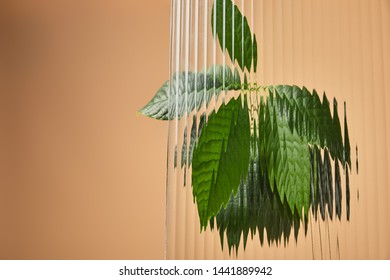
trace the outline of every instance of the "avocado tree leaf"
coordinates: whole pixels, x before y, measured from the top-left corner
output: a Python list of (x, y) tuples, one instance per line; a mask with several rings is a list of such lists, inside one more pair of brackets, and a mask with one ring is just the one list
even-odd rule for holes
[[(346, 111), (346, 104), (344, 101), (344, 155), (345, 161), (349, 166), (351, 169), (351, 165), (350, 148), (350, 144), (349, 137), (347, 120)], [(358, 172), (358, 168), (356, 168), (357, 170), (357, 174)], [(357, 151), (357, 146), (356, 148), (356, 153)], [(356, 163), (357, 165), (357, 160)]]
[[(344, 143), (343, 141), (336, 99), (333, 100), (333, 118), (330, 109), (330, 104), (324, 92), (322, 103), (315, 89), (311, 94), (305, 87), (301, 88), (295, 86), (283, 85), (269, 86), (269, 92), (273, 94), (278, 105), (287, 114), (289, 126), (291, 130), (295, 129), (300, 136), (305, 136), (310, 144), (323, 149), (327, 147), (333, 160), (337, 158), (344, 166), (345, 163), (350, 166), (348, 129), (345, 124)], [(346, 115), (345, 120), (346, 123)]]
[(242, 107), (241, 98), (236, 99), (232, 98), (227, 105), (222, 104), (217, 112), (213, 112), (209, 115), (207, 123), (203, 127), (196, 146), (193, 153), (192, 166), (192, 175), (193, 195), (198, 207), (199, 216), (202, 229), (207, 227), (207, 224), (212, 216), (216, 216), (222, 207), (225, 207), (231, 195), (236, 193), (241, 180), (247, 176), (249, 157), (250, 128), (249, 121), (248, 107), (246, 101)]
[[(246, 17), (242, 15), (237, 5), (233, 5), (232, 0), (215, 0), (213, 6), (211, 23), (213, 36), (217, 36), (222, 48), (226, 48), (232, 61), (236, 60), (242, 71), (246, 68), (249, 72), (255, 55), (257, 64), (257, 42), (255, 47), (252, 40), (252, 34)], [(256, 71), (256, 64), (254, 64), (254, 71)], [(214, 17), (216, 18), (214, 22)]]
[(205, 102), (207, 107), (213, 95), (215, 95), (217, 99), (221, 91), (226, 90), (237, 90), (241, 88), (241, 84), (239, 75), (237, 69), (233, 73), (229, 66), (213, 65), (206, 71), (196, 72), (181, 72), (174, 75), (170, 85), (170, 81), (166, 81), (157, 92), (155, 95), (139, 112), (147, 116), (160, 120), (167, 120), (180, 119), (186, 114), (191, 113), (194, 109), (198, 110)]
[[(254, 122), (254, 133), (251, 137), (250, 147), (251, 145), (250, 159), (247, 177), (241, 181), (236, 195), (232, 194), (226, 207), (221, 209), (215, 219), (220, 238), (222, 249), (225, 236), (226, 236), (229, 253), (231, 252), (232, 248), (237, 252), (242, 237), (244, 249), (245, 249), (249, 233), (253, 236), (257, 231), (262, 245), (264, 241), (264, 232), (266, 232), (267, 240), (269, 244), (273, 242), (280, 243), (283, 235), (285, 245), (290, 237), (292, 227), (297, 227), (295, 232), (298, 232), (300, 224), (294, 222), (294, 216), (287, 202), (282, 202), (277, 191), (272, 192), (269, 182), (266, 168), (264, 169), (259, 163), (260, 159), (258, 156), (259, 139), (256, 130), (256, 122)], [(214, 222), (213, 218), (210, 222), (210, 225)]]
[(189, 148), (189, 152), (188, 165), (191, 165), (192, 163), (193, 153), (195, 146), (195, 145), (198, 140), (198, 138), (202, 131), (203, 127), (205, 123), (206, 115), (204, 112), (200, 117), (199, 123), (198, 126), (198, 131), (196, 131), (197, 125), (196, 119), (197, 119), (196, 115), (194, 115), (192, 127), (191, 132), (190, 144)]
[(342, 203), (342, 198), (341, 181), (341, 177), (340, 173), (339, 162), (337, 158), (335, 161), (335, 204), (336, 214), (339, 220), (341, 219)]
[[(348, 128), (344, 125), (345, 129), (344, 134), (344, 142), (343, 140), (336, 99), (333, 100), (333, 115), (332, 117), (330, 105), (325, 93), (324, 93), (322, 102), (315, 90), (311, 93), (305, 88), (300, 88), (296, 86), (280, 85), (269, 87), (270, 102), (273, 103), (275, 108), (287, 121), (290, 131), (296, 131), (299, 136), (306, 141), (309, 146), (316, 147), (316, 152), (311, 164), (312, 179), (311, 186), (316, 186), (312, 191), (312, 200), (313, 208), (320, 207), (321, 216), (325, 220), (325, 205), (327, 205), (330, 218), (332, 218), (334, 209), (333, 204), (334, 185), (330, 157), (335, 161), (340, 162), (344, 169), (350, 166)], [(277, 174), (275, 170), (269, 170), (271, 185), (275, 178), (281, 181), (281, 174)], [(267, 163), (275, 164), (275, 154), (269, 153), (270, 158), (267, 157)], [(284, 195), (284, 187), (277, 184), (281, 197)], [(339, 188), (336, 199), (341, 199)], [(324, 158), (322, 159), (320, 150), (324, 150)], [(344, 121), (346, 124), (346, 114), (344, 114)], [(341, 204), (340, 200), (334, 203)], [(265, 122), (268, 126), (271, 122)], [(269, 137), (266, 133), (263, 137)]]
[(277, 191), (282, 201), (286, 200), (293, 214), (296, 208), (301, 218), (303, 208), (306, 216), (310, 205), (310, 175), (311, 171), (310, 158), (310, 154), (307, 137), (300, 136), (295, 128), (292, 131), (289, 126), (289, 118), (287, 112), (284, 107), (286, 103), (280, 102), (274, 98), (272, 90), (266, 104), (265, 114), (258, 117), (266, 119), (258, 123), (265, 123), (265, 157), (267, 161), (268, 176), (271, 188), (274, 192)]
[(258, 53), (257, 43), (256, 36), (254, 33), (253, 42), (253, 60), (254, 72), (258, 71), (257, 70)]
[(200, 116), (199, 121), (199, 125), (197, 122), (197, 118), (198, 118), (196, 114), (193, 115), (193, 119), (190, 134), (190, 142), (188, 146), (187, 143), (187, 127), (184, 128), (184, 133), (182, 149), (181, 161), (181, 165), (182, 169), (187, 163), (189, 167), (190, 166), (192, 162), (194, 147), (195, 149), (195, 144), (197, 143), (199, 135), (201, 134), (203, 126), (205, 122), (206, 114), (204, 113)]

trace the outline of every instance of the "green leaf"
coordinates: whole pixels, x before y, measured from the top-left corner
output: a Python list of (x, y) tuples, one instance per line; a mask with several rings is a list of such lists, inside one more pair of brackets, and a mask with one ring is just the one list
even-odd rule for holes
[(346, 186), (346, 212), (347, 220), (351, 219), (350, 218), (350, 194), (349, 177), (349, 169), (350, 168), (346, 167), (346, 174), (345, 178)]
[[(348, 129), (346, 123), (346, 113), (344, 116), (345, 125), (344, 142), (341, 130), (340, 121), (338, 115), (337, 101), (333, 99), (333, 116), (331, 115), (330, 104), (324, 93), (322, 103), (315, 90), (312, 94), (305, 88), (300, 89), (299, 87), (283, 85), (269, 87), (270, 101), (278, 112), (284, 117), (285, 122), (287, 121), (290, 131), (295, 132), (309, 145), (316, 147), (315, 157), (311, 160), (311, 185), (316, 186), (311, 192), (311, 201), (313, 208), (320, 207), (322, 219), (325, 219), (325, 205), (327, 205), (330, 218), (332, 219), (333, 215), (333, 177), (330, 157), (335, 161), (340, 161), (345, 170), (346, 165), (350, 166)], [(271, 182), (271, 187), (274, 180), (284, 180), (282, 174), (278, 174), (278, 170), (269, 169), (269, 174)], [(276, 160), (276, 154), (274, 150), (268, 148), (267, 163), (274, 167)], [(281, 186), (275, 182), (282, 198), (285, 191), (285, 186)], [(340, 189), (337, 189), (337, 199), (341, 199), (340, 193)], [(273, 122), (271, 117), (269, 121), (265, 123), (269, 126)], [(322, 161), (321, 150), (324, 150), (324, 158)], [(339, 208), (337, 205), (336, 214), (340, 214)], [(299, 205), (300, 201), (295, 201), (294, 206)], [(290, 207), (292, 207), (293, 200), (289, 200)], [(263, 137), (273, 137), (266, 133)], [(334, 201), (339, 205), (341, 201)], [(306, 204), (299, 207), (304, 206), (306, 214)], [(271, 145), (277, 145), (273, 141)], [(279, 169), (284, 170), (280, 165)], [(336, 184), (335, 188), (340, 188)], [(302, 208), (298, 208), (299, 213)], [(337, 180), (338, 174), (335, 174)]]
[[(253, 57), (256, 56), (256, 62), (257, 64), (257, 42), (254, 47), (252, 40), (252, 34), (246, 17), (242, 15), (237, 5), (233, 5), (232, 0), (215, 0), (213, 6), (211, 22), (213, 36), (217, 35), (219, 41), (222, 48), (226, 48), (232, 61), (236, 60), (243, 72), (246, 68), (250, 72)], [(216, 18), (214, 27), (214, 15)], [(256, 72), (256, 64), (254, 64), (254, 68)]]
[(256, 36), (254, 33), (253, 46), (253, 60), (254, 72), (258, 71), (257, 70), (257, 62), (258, 56), (257, 43)]
[(237, 90), (241, 88), (240, 78), (237, 70), (233, 73), (228, 66), (215, 65), (206, 70), (197, 73), (193, 72), (186, 72), (176, 73), (172, 80), (172, 85), (170, 88), (170, 81), (166, 81), (151, 100), (139, 112), (145, 115), (160, 120), (171, 120), (176, 118), (180, 119), (186, 113), (188, 114), (196, 108), (197, 111), (205, 102), (207, 107), (213, 95), (217, 98), (222, 90)]
[(202, 228), (206, 228), (208, 222), (211, 217), (217, 215), (221, 208), (225, 206), (229, 199), (232, 193), (236, 193), (241, 179), (246, 177), (248, 169), (249, 159), (249, 151), (250, 131), (248, 109), (246, 102), (242, 108), (241, 98), (230, 100), (227, 105), (222, 104), (218, 111), (210, 114), (207, 122), (203, 127), (202, 132), (199, 137), (198, 143), (193, 153), (192, 168), (192, 175), (193, 195), (198, 207), (198, 211)]
[[(225, 233), (230, 254), (232, 247), (237, 252), (242, 237), (244, 241), (243, 244), (245, 249), (249, 233), (253, 236), (257, 231), (262, 245), (264, 241), (264, 230), (266, 233), (268, 244), (273, 242), (280, 243), (283, 235), (285, 245), (288, 241), (293, 227), (296, 240), (297, 238), (300, 225), (298, 212), (293, 213), (285, 200), (282, 203), (278, 191), (272, 192), (270, 185), (266, 167), (260, 164), (259, 151), (259, 144), (261, 139), (257, 135), (256, 121), (254, 124), (254, 132), (250, 141), (251, 151), (250, 161), (246, 180), (241, 180), (236, 196), (232, 194), (226, 208), (221, 209), (216, 218), (217, 230), (218, 228), (222, 249), (223, 247)], [(212, 219), (209, 224), (213, 224), (214, 220)]]
[(341, 219), (341, 214), (342, 208), (341, 203), (342, 199), (341, 180), (339, 164), (339, 162), (336, 158), (335, 163), (335, 200), (336, 214), (339, 220)]
[[(197, 124), (197, 115), (193, 115), (193, 122), (192, 122), (189, 147), (187, 149), (187, 127), (184, 128), (184, 133), (182, 149), (181, 164), (182, 169), (187, 163), (189, 167), (190, 166), (192, 162), (194, 147), (195, 149), (195, 144), (197, 143), (199, 135), (201, 134), (203, 126), (205, 122), (206, 115), (204, 112), (200, 117), (199, 124)], [(176, 164), (174, 167), (176, 168)], [(187, 159), (188, 156), (188, 161)]]
[(311, 168), (310, 161), (310, 155), (307, 138), (305, 136), (301, 137), (295, 128), (292, 131), (289, 126), (289, 117), (284, 107), (285, 103), (275, 100), (271, 91), (267, 102), (264, 115), (259, 115), (260, 119), (264, 117), (265, 121), (259, 121), (259, 123), (265, 123), (265, 156), (267, 163), (267, 168), (271, 189), (275, 192), (275, 185), (282, 202), (285, 197), (292, 213), (296, 209), (301, 217), (303, 207), (306, 215), (307, 215), (310, 204), (310, 172)]
[(196, 131), (197, 124), (196, 121), (196, 115), (194, 115), (193, 126), (192, 124), (190, 143), (189, 152), (189, 156), (188, 165), (192, 165), (193, 153), (195, 146), (196, 142), (197, 143), (199, 135), (201, 134), (205, 122), (206, 116), (204, 112), (200, 117), (200, 119), (198, 127), (198, 131)]
[[(348, 163), (348, 164), (351, 169), (351, 163), (350, 150), (350, 146), (349, 137), (347, 120), (346, 111), (346, 104), (344, 101), (344, 146), (345, 154), (344, 159), (345, 157), (345, 162)], [(357, 146), (356, 148), (356, 153), (357, 151)], [(358, 173), (358, 170), (357, 171)]]
[[(330, 109), (330, 104), (324, 92), (322, 103), (315, 89), (311, 94), (304, 86), (302, 89), (296, 86), (280, 85), (269, 87), (269, 92), (275, 95), (275, 99), (279, 106), (287, 114), (290, 130), (295, 129), (301, 137), (305, 136), (311, 145), (316, 145), (322, 149), (327, 148), (333, 160), (337, 158), (343, 165), (346, 163), (350, 166), (350, 158), (345, 156), (345, 152), (349, 156), (349, 142), (347, 126), (345, 125), (346, 128), (343, 142), (340, 123), (338, 116), (337, 102), (334, 98), (333, 105), (333, 118)], [(345, 122), (346, 124), (346, 115)]]

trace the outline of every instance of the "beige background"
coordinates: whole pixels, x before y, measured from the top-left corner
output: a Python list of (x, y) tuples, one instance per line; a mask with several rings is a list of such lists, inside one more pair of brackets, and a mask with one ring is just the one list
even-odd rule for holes
[(165, 177), (167, 124), (135, 115), (168, 76), (169, 32), (169, 1), (13, 1), (0, 1), (0, 126), (0, 259), (158, 259), (164, 256)]
[[(136, 111), (148, 101), (168, 75), (169, 55), (169, 0), (157, 1), (48, 1), (0, 1), (0, 259), (158, 259), (164, 257), (164, 227), (167, 124), (136, 115)], [(259, 72), (264, 76), (252, 78), (263, 83), (292, 83), (318, 89), (347, 102), (351, 144), (359, 144), (360, 174), (353, 180), (352, 199), (355, 206), (350, 223), (335, 223), (342, 246), (342, 258), (390, 258), (389, 164), (390, 150), (386, 147), (389, 138), (390, 74), (390, 1), (382, 0), (258, 1), (264, 5), (253, 20), (258, 41), (265, 45), (259, 49)], [(299, 258), (312, 249), (308, 246), (299, 251), (292, 245), (288, 250), (263, 250), (256, 242), (243, 257)], [(196, 255), (200, 258), (224, 257), (218, 250), (219, 240), (208, 239), (202, 243), (207, 250)], [(178, 244), (176, 257), (186, 257), (189, 253)]]

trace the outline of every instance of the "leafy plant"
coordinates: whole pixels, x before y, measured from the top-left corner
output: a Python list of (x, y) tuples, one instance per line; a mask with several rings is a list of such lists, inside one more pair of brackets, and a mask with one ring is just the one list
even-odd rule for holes
[(242, 108), (240, 99), (231, 99), (227, 105), (222, 105), (219, 109), (218, 113), (211, 114), (207, 123), (203, 128), (194, 152), (194, 157), (192, 163), (192, 175), (193, 193), (198, 206), (201, 226), (206, 228), (209, 219), (220, 211), (221, 207), (225, 207), (232, 193), (236, 193), (242, 176), (248, 172), (250, 135), (248, 108), (246, 105)]
[[(349, 220), (349, 170), (351, 166), (349, 137), (344, 103), (344, 140), (342, 134), (336, 99), (333, 100), (333, 115), (325, 92), (322, 101), (316, 91), (289, 85), (260, 86), (246, 82), (246, 71), (257, 70), (257, 42), (249, 27), (248, 20), (230, 0), (216, 0), (213, 4), (211, 26), (214, 37), (227, 52), (233, 63), (237, 62), (240, 69), (232, 69), (228, 66), (214, 65), (200, 72), (185, 72), (175, 73), (172, 80), (165, 82), (152, 99), (140, 112), (150, 117), (161, 120), (181, 119), (195, 111), (190, 136), (189, 147), (187, 147), (187, 127), (185, 131), (181, 154), (181, 168), (185, 165), (192, 166), (192, 187), (194, 199), (197, 205), (201, 229), (205, 229), (208, 225), (219, 230), (222, 247), (226, 235), (229, 250), (238, 248), (242, 236), (245, 247), (249, 233), (253, 236), (257, 231), (263, 244), (265, 230), (269, 242), (280, 242), (283, 235), (286, 243), (293, 227), (296, 239), (302, 219), (306, 230), (310, 208), (316, 220), (318, 211), (324, 220), (327, 212), (332, 220), (334, 211), (340, 220), (342, 197), (340, 163), (345, 172), (347, 215)], [(202, 106), (207, 108), (213, 95), (217, 98), (224, 91), (240, 91), (240, 96), (229, 100), (207, 116), (202, 115), (197, 123), (197, 113)], [(249, 97), (254, 94), (257, 101)], [(245, 76), (242, 83), (240, 76)]]

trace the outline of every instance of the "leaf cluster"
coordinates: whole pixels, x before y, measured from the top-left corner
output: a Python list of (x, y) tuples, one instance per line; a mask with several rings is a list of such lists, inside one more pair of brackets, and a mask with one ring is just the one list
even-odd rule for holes
[[(310, 208), (316, 220), (319, 215), (323, 220), (328, 214), (331, 220), (335, 214), (340, 220), (342, 208), (341, 167), (345, 175), (347, 220), (350, 214), (349, 171), (351, 167), (350, 149), (345, 102), (344, 107), (344, 136), (341, 129), (337, 101), (333, 99), (333, 115), (330, 102), (324, 92), (322, 101), (315, 90), (311, 92), (304, 87), (286, 85), (262, 86), (247, 84), (245, 73), (257, 69), (257, 41), (249, 26), (248, 20), (231, 0), (214, 0), (211, 22), (213, 35), (219, 42), (223, 51), (227, 52), (234, 66), (237, 62), (240, 69), (226, 65), (213, 65), (199, 72), (184, 71), (174, 74), (172, 79), (164, 83), (147, 105), (140, 110), (142, 114), (160, 120), (179, 120), (192, 114), (194, 119), (189, 134), (185, 126), (180, 168), (192, 167), (191, 181), (194, 200), (197, 205), (201, 229), (205, 229), (208, 225), (219, 230), (222, 247), (226, 236), (229, 252), (233, 248), (237, 250), (242, 239), (245, 247), (249, 235), (257, 232), (263, 245), (265, 232), (269, 243), (282, 241), (282, 235), (286, 245), (293, 229), (296, 239), (303, 220), (306, 231)], [(202, 114), (197, 122), (199, 110), (206, 111), (212, 98), (218, 99), (220, 92), (241, 91), (239, 98), (232, 98), (208, 115)], [(256, 96), (256, 102), (249, 98), (254, 92)], [(179, 168), (176, 161), (177, 147), (175, 153), (175, 168)]]

